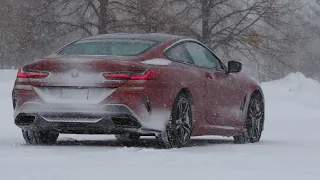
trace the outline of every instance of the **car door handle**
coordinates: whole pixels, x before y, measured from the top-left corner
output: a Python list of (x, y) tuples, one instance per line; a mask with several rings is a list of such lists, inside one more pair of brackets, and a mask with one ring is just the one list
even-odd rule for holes
[(212, 75), (210, 74), (212, 73), (207, 73), (206, 71), (205, 76), (205, 77), (209, 79), (213, 79)]

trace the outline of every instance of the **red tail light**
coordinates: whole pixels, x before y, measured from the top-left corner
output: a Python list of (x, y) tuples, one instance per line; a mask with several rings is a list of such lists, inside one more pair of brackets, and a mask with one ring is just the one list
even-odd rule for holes
[(17, 75), (17, 78), (43, 78), (48, 76), (48, 75), (47, 73), (33, 72), (22, 72), (20, 68)]
[(149, 70), (142, 74), (122, 73), (106, 73), (102, 75), (107, 79), (120, 80), (152, 80), (156, 79), (159, 75), (161, 70), (159, 69), (152, 69), (154, 70)]
[(107, 73), (109, 74), (104, 74), (104, 77), (107, 79), (113, 79), (126, 80), (130, 79), (130, 74), (111, 74)]

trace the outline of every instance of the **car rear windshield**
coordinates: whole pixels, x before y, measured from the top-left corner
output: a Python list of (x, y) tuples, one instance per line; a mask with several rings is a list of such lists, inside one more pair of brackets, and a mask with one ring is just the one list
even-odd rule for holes
[(153, 41), (141, 40), (129, 40), (125, 39), (127, 40), (84, 40), (73, 43), (64, 48), (63, 50), (58, 53), (58, 55), (63, 56), (74, 56), (89, 55), (110, 56), (133, 56), (138, 55), (144, 52), (156, 44), (157, 42)]

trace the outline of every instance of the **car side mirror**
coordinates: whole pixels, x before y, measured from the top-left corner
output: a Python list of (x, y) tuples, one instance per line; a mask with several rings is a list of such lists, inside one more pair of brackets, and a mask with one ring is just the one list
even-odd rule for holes
[(229, 61), (228, 64), (228, 73), (236, 73), (241, 72), (242, 68), (242, 63), (235, 61)]

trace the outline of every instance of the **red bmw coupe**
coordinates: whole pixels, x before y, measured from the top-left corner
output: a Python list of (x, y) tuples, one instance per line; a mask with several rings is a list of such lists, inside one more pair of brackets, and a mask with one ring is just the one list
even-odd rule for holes
[(228, 67), (221, 62), (210, 49), (197, 40), (184, 37), (165, 34), (121, 34), (97, 35), (75, 41), (61, 48), (54, 54), (26, 65), (19, 69), (12, 94), (15, 124), (22, 129), (22, 134), (27, 144), (52, 144), (57, 141), (59, 134), (114, 134), (118, 141), (136, 141), (142, 136), (155, 136), (158, 142), (165, 148), (177, 148), (186, 146), (192, 136), (210, 135), (233, 136), (235, 143), (253, 143), (259, 141), (264, 127), (264, 96), (261, 88), (257, 82), (240, 72), (243, 64), (235, 61), (228, 62)]

